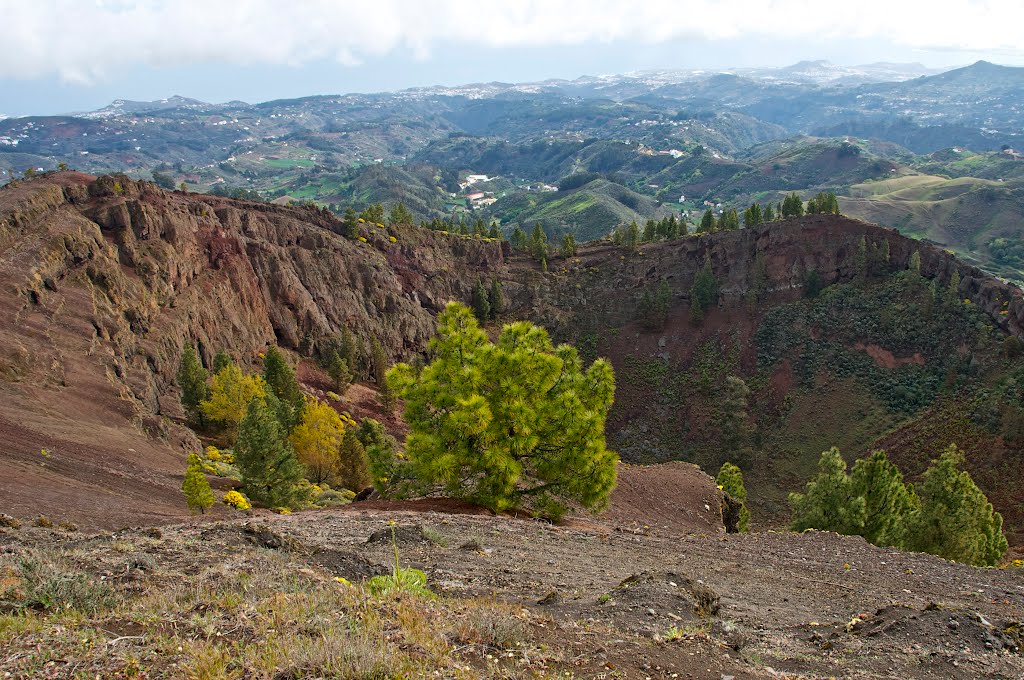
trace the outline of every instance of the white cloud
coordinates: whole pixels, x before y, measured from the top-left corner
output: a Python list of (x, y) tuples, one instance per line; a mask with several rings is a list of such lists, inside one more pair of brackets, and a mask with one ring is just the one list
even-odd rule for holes
[(0, 66), (0, 77), (31, 79), (55, 74), (67, 82), (86, 84), (116, 76), (119, 71), (140, 63), (155, 67), (205, 63), (298, 65), (326, 58), (350, 66), (402, 48), (424, 60), (439, 43), (486, 47), (536, 47), (629, 41), (650, 44), (678, 40), (716, 40), (748, 36), (795, 40), (883, 40), (902, 47), (1024, 56), (1019, 30), (1024, 23), (1024, 4), (1019, 0), (871, 0), (832, 2), (801, 0), (567, 0), (363, 0), (359, 2), (309, 0), (0, 0), (0, 43), (5, 47)]

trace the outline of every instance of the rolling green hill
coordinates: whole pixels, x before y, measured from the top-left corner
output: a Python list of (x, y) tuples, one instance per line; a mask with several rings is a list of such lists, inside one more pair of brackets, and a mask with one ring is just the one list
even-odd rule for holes
[(578, 240), (590, 240), (603, 237), (618, 225), (633, 221), (642, 222), (659, 214), (663, 210), (655, 199), (634, 192), (621, 185), (602, 179), (596, 179), (574, 190), (535, 194), (514, 194), (498, 200), (492, 207), (491, 213), (505, 224), (518, 223), (525, 228), (539, 221), (550, 235), (572, 232)]
[(970, 177), (948, 178), (928, 175), (908, 175), (877, 182), (870, 182), (851, 186), (848, 197), (841, 197), (841, 208), (844, 214), (896, 228), (910, 236), (929, 239), (956, 252), (965, 259), (985, 268), (1006, 279), (1024, 282), (1024, 259), (1017, 254), (1024, 253), (1024, 182), (1017, 180), (1001, 182)]

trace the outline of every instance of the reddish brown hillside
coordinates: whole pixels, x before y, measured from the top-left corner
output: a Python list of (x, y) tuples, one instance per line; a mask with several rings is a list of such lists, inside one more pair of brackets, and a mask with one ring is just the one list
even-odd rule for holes
[[(197, 445), (188, 431), (175, 424), (181, 415), (174, 379), (183, 343), (195, 343), (206, 362), (222, 347), (249, 362), (271, 342), (297, 351), (345, 326), (364, 339), (376, 338), (394, 359), (422, 351), (433, 330), (433, 317), (448, 299), (468, 300), (476, 282), (494, 277), (504, 281), (508, 318), (530, 318), (578, 341), (593, 333), (608, 341), (620, 376), (633, 370), (624, 363), (627, 351), (689, 357), (708, 334), (736, 332), (747, 337), (756, 323), (745, 302), (754, 282), (756, 262), (764, 261), (761, 306), (798, 297), (808, 270), (817, 271), (825, 285), (853, 277), (852, 253), (863, 236), (889, 242), (893, 269), (904, 267), (914, 250), (921, 250), (923, 275), (946, 283), (954, 270), (961, 274), (960, 294), (990, 313), (993, 325), (1018, 334), (1024, 326), (1024, 307), (1019, 292), (935, 249), (874, 226), (834, 216), (816, 216), (739, 231), (646, 246), (637, 254), (610, 246), (588, 247), (572, 260), (552, 259), (548, 275), (521, 256), (513, 257), (499, 244), (409, 228), (364, 227), (365, 243), (342, 238), (337, 220), (325, 212), (159, 190), (153, 184), (60, 172), (0, 189), (0, 442), (5, 475), (0, 478), (0, 510), (23, 517), (43, 513), (104, 526), (162, 521), (185, 512), (178, 490), (185, 452)], [(689, 287), (707, 257), (711, 260), (722, 291), (722, 311), (713, 311), (699, 332), (687, 325)], [(665, 334), (644, 333), (635, 322), (638, 291), (665, 280), (671, 289), (673, 318)], [(615, 431), (631, 425), (651, 396), (641, 385), (620, 382), (620, 404), (611, 422)]]

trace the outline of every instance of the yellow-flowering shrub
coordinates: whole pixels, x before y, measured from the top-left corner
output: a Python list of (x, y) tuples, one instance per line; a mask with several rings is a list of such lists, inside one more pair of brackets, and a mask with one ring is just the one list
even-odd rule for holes
[(215, 446), (209, 445), (205, 450), (204, 456), (208, 461), (217, 462), (222, 460), (221, 452)]
[(252, 508), (251, 503), (245, 495), (235, 490), (231, 490), (224, 495), (223, 500), (224, 504), (239, 510), (248, 510)]
[(395, 243), (397, 242), (397, 238), (395, 236), (391, 235), (390, 237), (389, 235), (389, 240), (391, 243)]
[(365, 237), (360, 236), (359, 238), (358, 236), (358, 240), (363, 243), (367, 243), (367, 238)]

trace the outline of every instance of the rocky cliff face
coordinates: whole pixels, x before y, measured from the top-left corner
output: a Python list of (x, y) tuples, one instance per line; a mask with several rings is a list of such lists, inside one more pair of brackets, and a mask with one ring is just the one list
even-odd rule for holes
[(577, 324), (598, 322), (605, 327), (618, 327), (636, 319), (636, 303), (640, 291), (667, 281), (677, 303), (686, 304), (696, 275), (709, 258), (720, 289), (723, 307), (743, 301), (757, 287), (761, 301), (791, 300), (802, 296), (809, 272), (817, 272), (822, 286), (851, 281), (858, 275), (855, 254), (863, 238), (870, 247), (889, 243), (889, 271), (906, 270), (915, 251), (921, 255), (921, 275), (947, 287), (955, 271), (960, 277), (959, 294), (984, 310), (998, 329), (1019, 336), (1024, 335), (1024, 299), (1020, 290), (958, 260), (954, 255), (925, 242), (908, 239), (894, 230), (840, 216), (816, 215), (736, 231), (643, 246), (641, 252), (629, 254), (619, 247), (609, 246), (587, 249), (573, 266), (559, 270), (555, 265), (545, 282), (547, 289), (542, 296), (551, 308), (537, 312), (556, 323), (570, 313)]
[(0, 189), (0, 438), (9, 443), (0, 453), (13, 473), (0, 480), (1, 511), (24, 515), (47, 511), (105, 525), (171, 517), (184, 510), (177, 491), (185, 451), (197, 444), (173, 419), (180, 414), (173, 382), (183, 344), (196, 344), (208, 364), (217, 350), (227, 347), (245, 363), (272, 342), (295, 351), (346, 327), (364, 339), (376, 338), (394, 359), (422, 351), (434, 330), (434, 317), (449, 299), (468, 301), (478, 280), (503, 280), (509, 317), (529, 318), (549, 325), (563, 336), (577, 336), (581, 329), (618, 328), (634, 320), (638, 289), (665, 280), (682, 309), (696, 273), (709, 257), (726, 304), (744, 299), (758, 285), (766, 299), (786, 300), (798, 296), (808, 272), (816, 270), (825, 284), (854, 277), (853, 254), (862, 238), (889, 243), (892, 268), (904, 268), (914, 250), (921, 252), (922, 273), (944, 282), (960, 271), (962, 295), (990, 313), (994, 324), (1017, 335), (1024, 329), (1024, 305), (1020, 293), (941, 251), (875, 226), (843, 218), (819, 216), (736, 232), (647, 246), (637, 255), (609, 246), (587, 248), (572, 263), (553, 259), (549, 274), (498, 244), (415, 229), (364, 226), (364, 242), (343, 238), (337, 219), (316, 209), (283, 207), (161, 190), (126, 178), (62, 173)]

